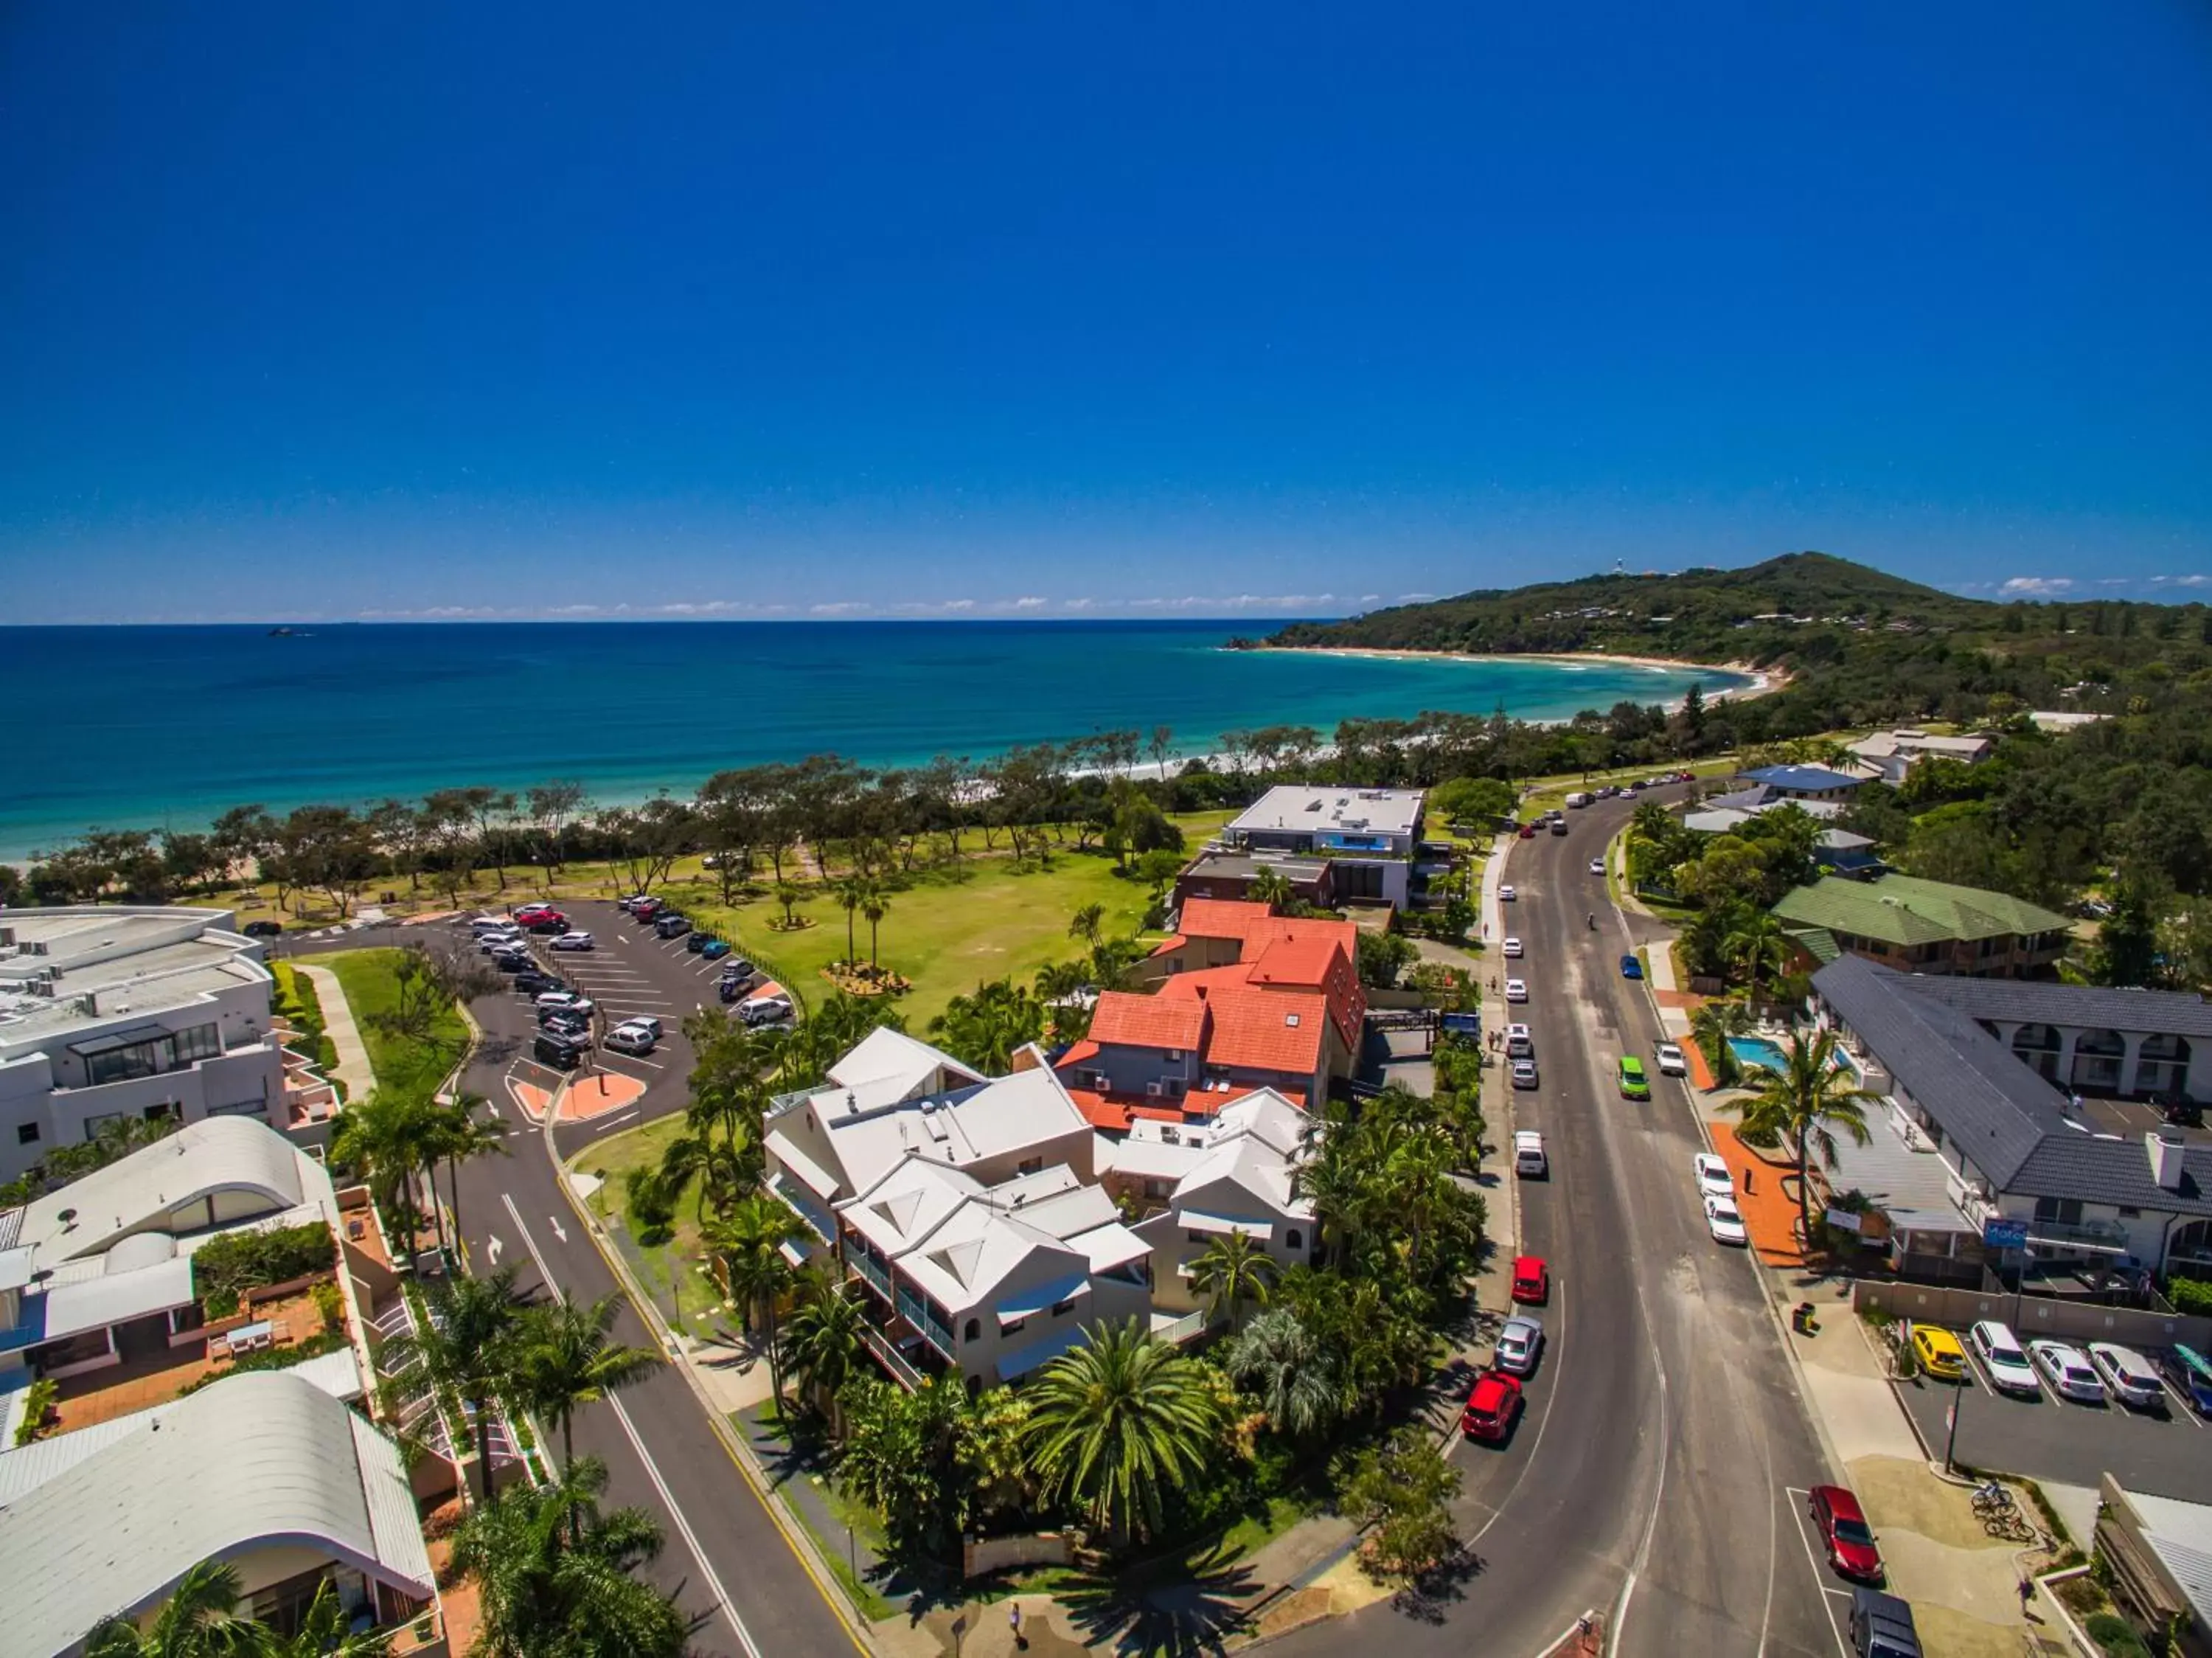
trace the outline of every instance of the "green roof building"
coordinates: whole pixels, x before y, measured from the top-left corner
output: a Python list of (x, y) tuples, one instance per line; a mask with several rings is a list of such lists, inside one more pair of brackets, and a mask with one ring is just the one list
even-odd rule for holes
[(1903, 972), (1993, 978), (2047, 977), (2069, 942), (2071, 923), (2063, 915), (2000, 893), (1891, 874), (1869, 881), (1829, 876), (1790, 892), (1771, 910), (1786, 930), (1818, 963), (1850, 953)]

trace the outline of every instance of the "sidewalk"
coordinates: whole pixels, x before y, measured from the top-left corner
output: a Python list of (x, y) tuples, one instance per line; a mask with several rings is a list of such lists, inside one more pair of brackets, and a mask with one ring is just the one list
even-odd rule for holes
[(314, 988), (325, 1029), (337, 1057), (329, 1076), (344, 1083), (349, 1101), (359, 1101), (374, 1089), (375, 1080), (366, 1047), (340, 980), (331, 970), (295, 960), (291, 964), (296, 972), (307, 978)]

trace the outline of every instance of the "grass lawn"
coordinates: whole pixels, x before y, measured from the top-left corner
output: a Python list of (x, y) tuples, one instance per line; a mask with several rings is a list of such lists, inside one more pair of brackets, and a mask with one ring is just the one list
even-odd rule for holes
[(425, 1045), (392, 1037), (379, 1030), (372, 1020), (377, 1013), (392, 1011), (398, 1004), (398, 986), (393, 970), (402, 953), (391, 948), (342, 952), (318, 958), (315, 965), (327, 968), (339, 978), (360, 1031), (380, 1092), (395, 1092), (428, 1098), (434, 1094), (466, 1047), (467, 1031), (457, 1011), (448, 1007), (435, 1021), (434, 1041)]
[[(326, 1033), (325, 1017), (313, 981), (298, 973), (291, 962), (281, 960), (269, 964), (277, 990), (275, 1012), (289, 1020), (309, 1044), (312, 1057), (326, 1076), (335, 1070), (337, 1058), (335, 1045)], [(330, 1082), (342, 1101), (346, 1097), (344, 1084), (331, 1076)]]
[(611, 1222), (619, 1221), (625, 1250), (665, 1316), (679, 1329), (691, 1318), (708, 1328), (736, 1316), (723, 1308), (708, 1279), (695, 1269), (702, 1254), (696, 1213), (697, 1180), (688, 1181), (679, 1194), (673, 1236), (666, 1244), (640, 1246), (629, 1218), (624, 1176), (633, 1169), (658, 1167), (668, 1145), (684, 1132), (684, 1119), (678, 1114), (607, 1138), (583, 1149), (571, 1162), (571, 1168), (602, 1178), (603, 1184), (587, 1200), (594, 1213)]

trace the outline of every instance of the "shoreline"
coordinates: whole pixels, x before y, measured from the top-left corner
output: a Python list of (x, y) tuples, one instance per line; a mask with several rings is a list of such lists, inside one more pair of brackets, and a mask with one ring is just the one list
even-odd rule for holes
[[(1747, 699), (1784, 689), (1790, 681), (1788, 674), (1742, 661), (1714, 663), (1634, 654), (1584, 651), (1577, 652), (1477, 653), (1389, 647), (1274, 645), (1263, 643), (1241, 648), (1255, 651), (1387, 660), (1420, 660), (1472, 664), (1545, 662), (1626, 665), (1673, 672), (1729, 674), (1749, 679), (1750, 685), (1722, 687), (1706, 693), (1707, 704)], [(1538, 719), (1527, 723), (1550, 725), (1565, 722)], [(1678, 704), (1676, 701), (1661, 704), (1670, 709)]]

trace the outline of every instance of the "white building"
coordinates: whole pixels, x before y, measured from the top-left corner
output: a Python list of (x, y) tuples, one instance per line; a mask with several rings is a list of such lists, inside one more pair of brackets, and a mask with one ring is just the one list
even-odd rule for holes
[(251, 1116), (281, 1130), (288, 1127), (283, 1051), (271, 1031), (271, 981), (260, 942), (238, 934), (232, 912), (211, 909), (98, 907), (0, 911), (0, 1181), (19, 1176), (57, 1147), (84, 1143), (109, 1123), (125, 1119), (173, 1118), (188, 1123), (228, 1113)]
[(1387, 902), (1403, 909), (1410, 903), (1414, 852), (1422, 835), (1424, 791), (1313, 785), (1287, 785), (1273, 788), (1225, 827), (1222, 837), (1226, 844), (1259, 856), (1269, 853), (1322, 858), (1333, 866), (1334, 896), (1340, 902)]
[(0, 1453), (0, 1652), (74, 1658), (95, 1625), (113, 1616), (149, 1623), (195, 1564), (219, 1557), (239, 1573), (244, 1596), (237, 1611), (285, 1626), (302, 1612), (327, 1580), (347, 1612), (380, 1628), (408, 1631), (403, 1650), (443, 1652), (435, 1585), (404, 1460), (395, 1442), (327, 1392), (292, 1371), (236, 1374), (181, 1399), (84, 1430)]
[(1876, 733), (1849, 745), (1849, 751), (1855, 758), (1855, 770), (1893, 785), (1900, 783), (1913, 765), (1926, 758), (1942, 758), (1969, 765), (1978, 765), (1994, 753), (1996, 739), (1987, 735), (1939, 735), (1915, 728), (1902, 728)]

